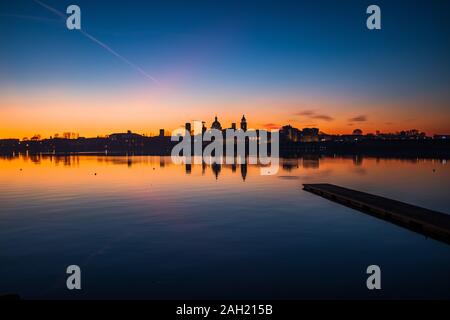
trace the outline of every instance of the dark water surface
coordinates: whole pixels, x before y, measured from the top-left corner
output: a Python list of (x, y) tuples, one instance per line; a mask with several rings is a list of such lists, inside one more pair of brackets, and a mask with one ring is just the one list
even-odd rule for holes
[[(185, 166), (172, 164), (169, 157), (137, 156), (133, 157), (81, 155), (62, 157), (47, 156), (0, 158), (0, 294), (16, 293), (27, 298), (243, 298), (450, 298), (450, 246), (393, 225), (303, 191), (302, 183), (331, 183), (380, 195), (447, 213), (450, 207), (450, 166), (443, 160), (412, 160), (361, 158), (326, 158), (284, 159), (277, 176), (261, 176), (258, 166)], [(82, 272), (82, 290), (77, 292), (66, 290), (66, 267), (72, 264), (80, 265)], [(380, 265), (382, 273), (382, 290), (374, 292), (366, 289), (366, 267), (372, 264)]]

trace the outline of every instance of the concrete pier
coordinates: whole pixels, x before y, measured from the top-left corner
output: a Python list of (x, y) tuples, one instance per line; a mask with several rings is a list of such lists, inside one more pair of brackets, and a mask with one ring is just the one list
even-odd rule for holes
[(330, 184), (304, 184), (304, 190), (318, 195), (333, 201), (382, 219), (422, 234), (428, 237), (450, 244), (450, 215), (387, 198), (334, 185)]

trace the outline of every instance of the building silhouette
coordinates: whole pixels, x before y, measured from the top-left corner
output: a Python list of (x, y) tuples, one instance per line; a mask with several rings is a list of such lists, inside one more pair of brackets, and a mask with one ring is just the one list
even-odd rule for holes
[(246, 115), (243, 115), (241, 120), (240, 127), (243, 131), (247, 131), (247, 122), (245, 116)]
[(190, 122), (186, 122), (185, 125), (185, 129), (187, 132), (187, 134), (191, 135), (192, 133), (191, 127), (191, 123)]
[(222, 127), (219, 121), (218, 120), (217, 116), (215, 116), (215, 119), (211, 126), (211, 129), (222, 130)]
[[(434, 157), (450, 155), (450, 134), (437, 134), (433, 136), (427, 136), (424, 132), (414, 129), (391, 133), (384, 133), (380, 132), (363, 134), (362, 130), (356, 129), (350, 134), (327, 134), (316, 128), (308, 128), (298, 129), (288, 124), (279, 129), (279, 148), (280, 156), (291, 157), (306, 154), (338, 154), (420, 156)], [(178, 142), (172, 139), (171, 135), (165, 136), (165, 130), (161, 128), (158, 135), (150, 136), (135, 133), (130, 130), (126, 132), (88, 138), (68, 133), (61, 136), (56, 134), (48, 139), (42, 139), (37, 135), (31, 139), (0, 139), (0, 154), (21, 153), (53, 153), (100, 152), (108, 154), (131, 154), (170, 155), (173, 148)], [(254, 139), (249, 135), (255, 133), (257, 143), (267, 143), (267, 150), (271, 149), (271, 136), (265, 141), (261, 141), (260, 134), (263, 130), (248, 130), (246, 117), (243, 115), (240, 122), (240, 129), (246, 132), (245, 140), (246, 150), (248, 150), (250, 139)], [(226, 139), (226, 132), (216, 115), (210, 129), (219, 130)], [(193, 135), (191, 122), (185, 123), (185, 129)], [(203, 149), (211, 142), (202, 140), (202, 147), (198, 155), (202, 155)], [(202, 135), (208, 130), (204, 122), (202, 122)], [(309, 167), (315, 167), (314, 160), (304, 164)], [(237, 129), (237, 122), (231, 123), (231, 129)], [(197, 134), (192, 143), (202, 138)], [(237, 145), (235, 145), (235, 154)]]

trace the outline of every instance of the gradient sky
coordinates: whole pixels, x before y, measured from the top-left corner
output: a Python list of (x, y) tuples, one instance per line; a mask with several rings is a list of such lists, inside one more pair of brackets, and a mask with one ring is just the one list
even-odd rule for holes
[[(269, 128), (289, 124), (299, 127), (315, 126), (328, 133), (348, 133), (359, 127), (365, 132), (388, 131), (417, 128), (428, 133), (450, 134), (450, 1), (278, 1), (144, 1), (42, 0), (48, 5), (62, 12), (72, 3), (81, 6), (83, 30), (132, 63), (135, 68), (81, 32), (67, 29), (64, 20), (32, 0), (7, 0), (0, 3), (0, 138), (29, 137), (38, 133), (45, 137), (68, 131), (77, 132), (84, 136), (94, 136), (129, 130), (140, 133), (156, 134), (160, 127), (170, 131), (190, 120), (205, 120), (209, 126), (216, 114), (225, 128), (245, 114), (252, 128)], [(366, 27), (366, 7), (371, 4), (379, 4), (382, 12), (382, 31), (369, 31)], [(137, 67), (156, 79), (156, 83), (137, 70)]]

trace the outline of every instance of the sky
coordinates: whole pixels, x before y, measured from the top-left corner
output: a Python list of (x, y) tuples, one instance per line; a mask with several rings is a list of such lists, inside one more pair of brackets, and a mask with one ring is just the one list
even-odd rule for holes
[[(375, 131), (390, 132), (415, 128), (430, 134), (450, 134), (450, 1), (378, 1), (325, 0), (305, 1), (163, 1), (41, 0), (48, 8), (32, 0), (5, 0), (0, 3), (0, 138), (22, 138), (40, 134), (43, 138), (65, 132), (77, 132), (82, 136), (96, 136), (129, 130), (145, 134), (157, 134), (160, 127), (169, 132), (189, 121), (202, 120), (209, 126), (216, 115), (224, 128), (237, 121), (245, 114), (251, 128), (276, 128), (288, 124), (301, 128), (314, 126), (327, 133), (350, 133), (358, 127), (366, 133)], [(81, 31), (67, 29), (65, 20), (47, 8), (64, 13), (71, 3), (81, 7)], [(376, 3), (381, 9), (381, 30), (367, 30), (366, 25), (366, 7)]]

